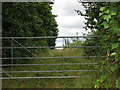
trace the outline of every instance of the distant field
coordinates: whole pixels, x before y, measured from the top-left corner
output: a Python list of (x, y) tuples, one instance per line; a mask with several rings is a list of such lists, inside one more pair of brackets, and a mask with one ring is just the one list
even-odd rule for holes
[[(52, 79), (21, 79), (7, 80), (3, 80), (3, 88), (90, 88), (94, 86), (94, 82), (99, 75), (99, 71), (89, 71), (87, 72), (51, 72), (33, 73), (16, 73), (10, 74), (11, 76), (18, 77), (31, 77), (54, 76), (89, 76), (91, 77), (81, 78), (76, 78)], [(43, 66), (24, 66), (14, 67), (14, 71), (46, 71), (63, 70), (96, 70), (94, 66), (95, 65), (57, 65), (51, 66), (45, 65)], [(50, 50), (44, 54), (38, 53), (38, 57), (72, 57), (83, 56), (82, 50), (80, 47), (79, 49), (77, 48), (71, 49), (67, 48), (69, 49), (54, 50)], [(41, 60), (32, 60), (32, 64), (46, 64), (44, 63), (51, 64), (70, 63), (94, 63), (99, 62), (99, 60), (95, 58), (91, 59), (79, 58), (66, 59), (62, 58), (63, 59), (41, 59), (46, 63), (41, 62)], [(8, 68), (3, 68), (3, 70), (9, 71), (12, 69)], [(4, 76), (6, 76), (5, 73)]]

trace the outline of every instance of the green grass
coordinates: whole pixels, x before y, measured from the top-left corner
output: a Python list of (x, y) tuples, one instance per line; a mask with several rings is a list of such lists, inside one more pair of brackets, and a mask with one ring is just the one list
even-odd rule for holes
[[(48, 73), (17, 73), (11, 74), (12, 76), (17, 77), (33, 77), (50, 76), (61, 76), (61, 73), (64, 76), (90, 76), (92, 77), (80, 78), (74, 79), (76, 78), (68, 79), (69, 78), (65, 79), (25, 79), (7, 80), (3, 80), (3, 88), (90, 88), (94, 86), (94, 83), (97, 77), (98, 75), (99, 77), (99, 72), (95, 71), (96, 72), (65, 72), (59, 73), (55, 72), (53, 73), (46, 72)], [(61, 66), (57, 65), (55, 66), (28, 66), (14, 67), (14, 71), (39, 71), (55, 70), (93, 70), (96, 68), (92, 65), (71, 65)], [(82, 56), (83, 54), (82, 49), (80, 48), (66, 48), (68, 49), (56, 50), (50, 50), (47, 52), (43, 54), (39, 53), (36, 55), (39, 57), (64, 57), (68, 56), (69, 57)], [(56, 64), (57, 63), (90, 63), (99, 62), (99, 60), (93, 59), (78, 58), (76, 59), (41, 59), (44, 61), (48, 64), (52, 63)], [(44, 63), (40, 61), (42, 60), (32, 60), (31, 64), (32, 63), (35, 64), (39, 64)], [(9, 68), (2, 68), (7, 71), (11, 69)], [(4, 76), (6, 76), (5, 74)], [(51, 67), (53, 68), (50, 68)]]

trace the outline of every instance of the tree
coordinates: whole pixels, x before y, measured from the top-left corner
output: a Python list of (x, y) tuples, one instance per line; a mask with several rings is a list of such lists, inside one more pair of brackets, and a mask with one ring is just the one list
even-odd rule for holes
[[(56, 15), (52, 15), (51, 8), (52, 10), (52, 8), (49, 2), (45, 3), (41, 2), (7, 2), (3, 2), (2, 5), (2, 27), (3, 32), (2, 33), (3, 37), (29, 37), (52, 36), (57, 36), (58, 34), (57, 24), (55, 20)], [(24, 46), (55, 46), (55, 42), (56, 38), (52, 39), (44, 39), (38, 40), (36, 39), (16, 40)], [(27, 56), (31, 56), (31, 54), (23, 54), (27, 52), (24, 50), (14, 50), (14, 57), (20, 57)], [(6, 57), (11, 57), (10, 52), (10, 50), (3, 50), (3, 56)], [(11, 41), (9, 40), (3, 40), (3, 47), (8, 46), (10, 46)], [(2, 62), (5, 63), (9, 63), (6, 60)], [(18, 46), (20, 45), (14, 44), (14, 46)], [(32, 50), (30, 51), (34, 52), (37, 50)], [(15, 63), (19, 62), (17, 59)]]

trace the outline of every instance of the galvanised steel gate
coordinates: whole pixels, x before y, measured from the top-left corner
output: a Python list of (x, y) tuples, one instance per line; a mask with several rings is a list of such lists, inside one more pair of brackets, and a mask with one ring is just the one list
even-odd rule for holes
[[(5, 50), (11, 49), (11, 57), (3, 57), (0, 59), (5, 60), (5, 59), (7, 60), (11, 60), (11, 63), (9, 64), (2, 64), (1, 67), (3, 67), (2, 73), (1, 71), (0, 73), (3, 74), (3, 73), (7, 75), (8, 76), (2, 77), (0, 79), (30, 79), (35, 78), (33, 79), (44, 78), (90, 78), (95, 76), (90, 76), (88, 75), (84, 76), (74, 75), (75, 72), (94, 72), (98, 71), (96, 69), (82, 70), (81, 69), (81, 68), (76, 69), (78, 70), (73, 69), (75, 70), (67, 70), (64, 68), (61, 67), (66, 66), (71, 66), (69, 65), (74, 66), (85, 65), (87, 66), (92, 65), (96, 65), (99, 63), (93, 62), (83, 62), (85, 63), (77, 62), (77, 63), (70, 61), (72, 62), (67, 63), (63, 62), (59, 63), (47, 63), (44, 59), (62, 59), (66, 60), (71, 59), (85, 59), (83, 58), (96, 59), (97, 61), (98, 56), (76, 56), (78, 57), (73, 56), (69, 57), (67, 56), (61, 57), (63, 56), (59, 57), (41, 57), (35, 56), (37, 55), (33, 53), (30, 49), (35, 49), (52, 48), (89, 48), (87, 49), (92, 48), (98, 48), (101, 46), (33, 46), (35, 47), (27, 46), (27, 47), (18, 42), (17, 40), (21, 40), (22, 38), (22, 40), (31, 39), (40, 39), (38, 40), (44, 39), (61, 38), (99, 38), (103, 36), (47, 36), (49, 37), (45, 36), (47, 37), (2, 37), (2, 40), (10, 40), (20, 46), (18, 47), (14, 47), (11, 43), (11, 46), (9, 47), (2, 47), (2, 49), (7, 49)], [(58, 76), (41, 76), (35, 77), (37, 76), (30, 77), (26, 77), (18, 76), (20, 77), (15, 77), (11, 74), (15, 73), (19, 74), (20, 73), (58, 73)], [(20, 66), (24, 67), (29, 66), (33, 67), (34, 66), (46, 66), (52, 70), (46, 70), (40, 71), (39, 69), (36, 71), (26, 71), (22, 70), (24, 71), (18, 70), (20, 71), (14, 71), (14, 67), (22, 67)], [(31, 57), (14, 57), (13, 52), (14, 49), (23, 49), (25, 50), (33, 56)], [(17, 60), (15, 59), (20, 60), (24, 60), (28, 59), (31, 60), (33, 59), (40, 60), (41, 63), (37, 64), (30, 64), (32, 63), (26, 64), (14, 64), (14, 60)], [(61, 74), (65, 72), (74, 72), (73, 75), (67, 75), (67, 76), (63, 74)], [(11, 70), (8, 71), (4, 70), (4, 67), (11, 67)], [(53, 66), (57, 66), (62, 68), (62, 70), (58, 70), (55, 68), (53, 68)], [(100, 56), (98, 57), (104, 58), (107, 56)], [(52, 62), (52, 60), (50, 61)]]

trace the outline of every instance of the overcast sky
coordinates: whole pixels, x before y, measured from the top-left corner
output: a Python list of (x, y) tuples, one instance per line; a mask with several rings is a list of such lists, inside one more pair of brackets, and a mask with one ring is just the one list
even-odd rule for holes
[[(85, 32), (85, 29), (83, 28), (84, 24), (83, 22), (85, 21), (84, 17), (83, 17), (79, 15), (78, 16), (75, 10), (79, 10), (78, 9), (82, 11), (84, 11), (84, 10), (81, 4), (76, 1), (78, 0), (55, 0), (54, 3), (53, 7), (52, 8), (52, 12), (55, 16), (56, 15), (58, 16), (55, 18), (57, 22), (58, 26), (59, 34), (57, 35), (62, 36), (75, 36), (77, 31), (78, 33), (78, 35), (82, 35), (82, 32)], [(63, 39), (57, 39), (56, 42), (57, 46), (61, 46), (62, 44)]]

